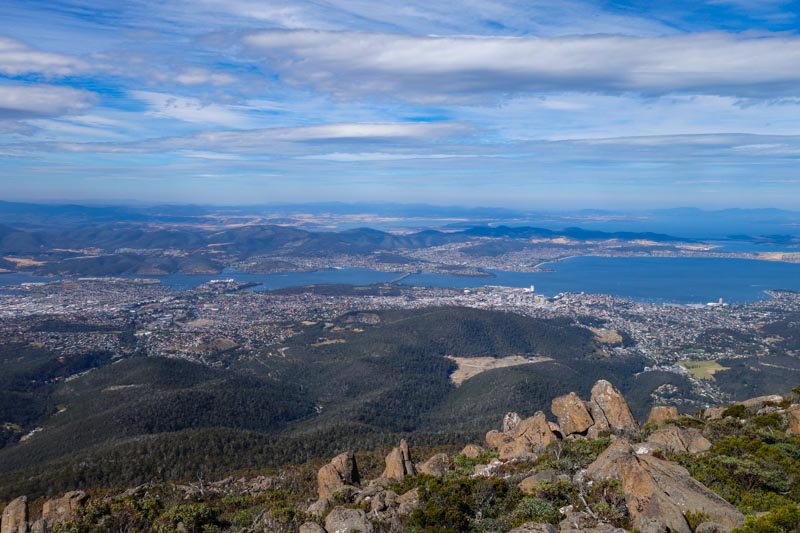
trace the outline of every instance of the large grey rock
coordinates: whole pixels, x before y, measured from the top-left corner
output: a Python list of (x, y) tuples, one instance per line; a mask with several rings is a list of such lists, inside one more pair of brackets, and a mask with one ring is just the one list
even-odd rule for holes
[(374, 529), (373, 525), (368, 519), (366, 513), (360, 509), (350, 509), (342, 507), (335, 507), (328, 515), (325, 520), (325, 529), (327, 533), (373, 533)]
[(333, 458), (331, 462), (320, 469), (317, 476), (318, 490), (320, 499), (331, 499), (334, 493), (339, 491), (346, 486), (358, 484), (359, 478), (357, 467), (354, 456), (352, 452), (345, 452)]
[(28, 533), (28, 501), (26, 496), (20, 496), (8, 504), (3, 511), (0, 521), (0, 533)]
[(778, 404), (783, 401), (783, 397), (780, 395), (769, 395), (752, 398), (736, 403), (742, 405), (747, 409), (755, 411), (763, 407), (768, 404)]
[(742, 525), (745, 517), (726, 501), (692, 478), (684, 468), (674, 463), (647, 454), (637, 455), (626, 440), (620, 439), (613, 443), (587, 468), (586, 475), (593, 479), (615, 479), (620, 481), (626, 497), (626, 504), (632, 520), (632, 525), (643, 533), (670, 531), (674, 533), (692, 533), (685, 516), (686, 512), (705, 513), (709, 519), (731, 529)]
[(566, 436), (573, 434), (581, 434), (585, 432), (594, 424), (594, 420), (581, 399), (573, 392), (566, 395), (554, 398), (551, 403), (551, 410), (558, 420), (558, 425), (562, 434)]
[(408, 475), (412, 476), (416, 474), (416, 470), (412, 460), (409, 448), (405, 439), (400, 441), (400, 446), (393, 449), (385, 459), (385, 469), (381, 477), (399, 480)]

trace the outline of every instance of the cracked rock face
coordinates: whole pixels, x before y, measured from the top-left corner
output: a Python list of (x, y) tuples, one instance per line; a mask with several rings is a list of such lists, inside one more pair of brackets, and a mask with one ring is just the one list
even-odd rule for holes
[(28, 516), (27, 497), (21, 496), (12, 501), (5, 507), (0, 520), (0, 533), (28, 533), (28, 528), (27, 524)]
[(346, 452), (337, 456), (328, 464), (322, 467), (318, 472), (317, 478), (319, 497), (321, 499), (331, 499), (334, 493), (340, 490), (346, 486), (354, 485), (359, 482), (359, 477), (355, 460), (352, 452)]
[(740, 527), (744, 522), (744, 516), (727, 502), (696, 480), (680, 465), (645, 454), (638, 455), (627, 441), (621, 439), (611, 444), (587, 469), (586, 476), (595, 479), (615, 479), (621, 482), (627, 505), (634, 527), (644, 533), (670, 531), (674, 533), (692, 533), (685, 516), (686, 512), (705, 513), (710, 520), (730, 529)]
[(411, 457), (409, 448), (405, 439), (400, 441), (400, 446), (393, 449), (387, 456), (385, 460), (386, 467), (381, 477), (393, 479), (402, 479), (407, 475), (416, 475), (416, 470)]
[(590, 411), (597, 431), (602, 431), (604, 426), (615, 431), (638, 428), (638, 425), (620, 391), (606, 380), (598, 380), (591, 390)]
[(551, 403), (551, 410), (558, 420), (558, 424), (561, 432), (564, 436), (575, 434), (581, 434), (585, 432), (594, 424), (594, 420), (583, 402), (577, 394), (571, 393), (553, 399)]

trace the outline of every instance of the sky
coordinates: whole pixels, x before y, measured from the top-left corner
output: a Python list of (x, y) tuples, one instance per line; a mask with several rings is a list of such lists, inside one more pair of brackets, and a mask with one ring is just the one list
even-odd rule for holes
[(0, 15), (0, 199), (24, 201), (126, 201), (222, 204), (261, 204), (277, 202), (379, 201), (523, 208), (754, 207), (799, 208), (800, 185), (800, 1), (778, 0), (607, 1), (471, 0), (407, 1), (329, 0), (80, 0), (65, 2), (4, 0)]

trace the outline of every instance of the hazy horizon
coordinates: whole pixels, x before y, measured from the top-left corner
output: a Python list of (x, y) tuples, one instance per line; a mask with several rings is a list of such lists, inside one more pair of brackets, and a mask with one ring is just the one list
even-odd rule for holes
[(393, 3), (375, 4), (337, 0), (321, 4), (305, 0), (173, 2), (85, 0), (30, 2), (11, 0), (0, 13), (0, 147), (3, 198), (20, 201), (129, 201), (228, 205), (333, 201), (422, 203), (523, 208), (659, 208), (690, 204), (709, 209), (761, 207), (794, 208), (800, 189), (796, 167), (800, 149), (800, 40), (796, 2), (735, 0), (667, 3), (570, 0), (565, 2)]

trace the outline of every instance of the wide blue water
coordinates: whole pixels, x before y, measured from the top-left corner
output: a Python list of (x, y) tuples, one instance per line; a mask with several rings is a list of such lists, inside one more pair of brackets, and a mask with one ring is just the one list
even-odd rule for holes
[[(553, 296), (561, 292), (581, 292), (607, 294), (641, 301), (690, 304), (716, 301), (721, 297), (729, 303), (746, 303), (768, 298), (764, 291), (768, 289), (800, 290), (800, 264), (792, 264), (741, 259), (711, 258), (628, 258), (579, 257), (544, 265), (554, 272), (517, 273), (494, 271), (495, 277), (469, 277), (440, 274), (418, 274), (406, 277), (400, 283), (436, 287), (470, 288), (492, 285), (515, 287), (527, 287), (534, 284), (537, 293)], [(366, 269), (343, 269), (300, 273), (256, 274), (227, 271), (219, 275), (185, 275), (179, 274), (159, 277), (164, 284), (179, 290), (192, 288), (211, 279), (232, 278), (242, 282), (261, 283), (255, 290), (265, 290), (314, 284), (350, 284), (361, 285), (392, 281), (398, 278), (398, 274), (379, 272)], [(16, 274), (0, 275), (0, 286), (30, 281), (48, 281), (48, 279)]]

